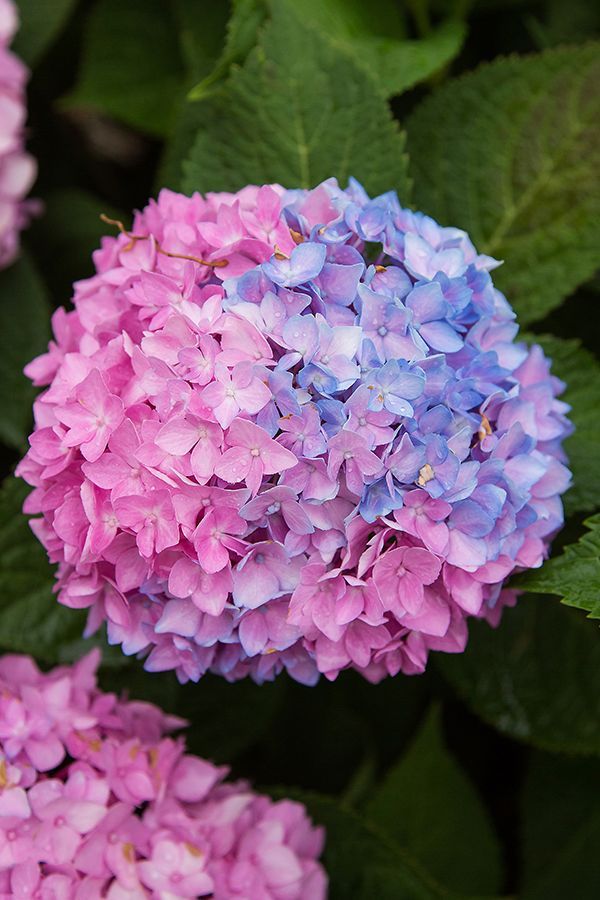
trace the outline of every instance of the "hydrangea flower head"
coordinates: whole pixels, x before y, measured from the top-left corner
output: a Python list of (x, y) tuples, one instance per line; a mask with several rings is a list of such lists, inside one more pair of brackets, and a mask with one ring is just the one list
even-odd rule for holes
[(186, 753), (183, 740), (169, 734), (186, 723), (147, 703), (122, 700), (97, 688), (95, 674), (99, 656), (94, 651), (72, 667), (61, 667), (43, 675), (29, 657), (5, 656), (0, 661), (0, 896), (8, 898), (63, 898), (67, 900), (174, 900), (206, 896), (218, 900), (261, 898), (265, 900), (324, 900), (328, 882), (318, 859), (323, 848), (324, 830), (313, 826), (301, 804), (257, 795), (245, 782), (225, 783), (227, 769)]
[(13, 0), (0, 0), (0, 268), (4, 268), (12, 262), (18, 252), (20, 231), (26, 225), (35, 204), (23, 200), (32, 186), (36, 173), (36, 164), (32, 157), (24, 151), (24, 126), (26, 115), (25, 87), (28, 77), (28, 71), (22, 62), (8, 49), (18, 26), (18, 16)]
[(561, 388), (540, 348), (519, 343), (514, 313), (489, 276), (497, 261), (477, 254), (466, 233), (401, 207), (394, 192), (371, 199), (355, 180), (344, 191), (332, 179), (310, 191), (248, 186), (238, 193), (188, 197), (165, 190), (135, 217), (132, 231), (106, 238), (94, 257), (96, 274), (75, 285), (74, 310), (56, 312), (50, 350), (26, 369), (35, 384), (45, 387), (35, 403), (36, 427), (19, 473), (35, 488), (25, 504), (35, 531), (58, 566), (59, 600), (68, 606), (89, 609), (89, 633), (106, 621), (109, 640), (129, 654), (144, 654), (148, 670), (175, 669), (182, 680), (197, 679), (206, 671), (263, 681), (285, 669), (304, 684), (353, 666), (374, 682), (388, 674), (423, 672), (430, 649), (458, 652), (465, 647), (469, 615), (498, 622), (502, 607), (516, 598), (502, 586), (511, 571), (540, 565), (563, 518), (560, 496), (570, 482), (560, 442), (570, 430)]

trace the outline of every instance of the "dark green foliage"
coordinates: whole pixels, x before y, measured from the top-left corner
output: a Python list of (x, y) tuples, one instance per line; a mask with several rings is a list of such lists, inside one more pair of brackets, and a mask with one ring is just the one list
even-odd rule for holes
[(292, 797), (305, 803), (314, 819), (325, 826), (329, 838), (324, 858), (324, 863), (331, 878), (331, 889), (330, 900), (344, 900), (351, 897), (355, 900), (361, 900), (402, 898), (406, 900), (435, 900), (443, 897), (450, 898), (454, 896), (439, 885), (394, 840), (391, 836), (360, 814), (331, 798), (310, 793), (293, 792)]
[(577, 543), (566, 546), (563, 553), (547, 562), (541, 569), (525, 574), (518, 579), (517, 583), (530, 591), (561, 595), (564, 603), (587, 611), (589, 618), (600, 619), (600, 513), (585, 521), (589, 529)]
[(600, 159), (600, 97), (597, 90), (600, 67), (599, 44), (554, 50), (536, 56), (504, 58), (448, 83), (417, 108), (407, 125), (416, 205), (445, 223), (466, 228), (479, 250), (507, 262), (495, 275), (495, 281), (514, 305), (522, 323), (540, 319), (594, 273), (598, 265), (598, 247), (600, 240), (600, 184), (597, 175)]
[(242, 63), (255, 45), (259, 28), (267, 17), (268, 11), (266, 0), (232, 0), (232, 10), (227, 26), (222, 50), (213, 68), (189, 93), (189, 99), (196, 101), (203, 99), (214, 90), (216, 85), (229, 74), (231, 66)]
[(32, 533), (26, 520), (21, 514), (21, 508), (28, 491), (27, 486), (11, 476), (4, 483), (0, 492), (0, 646), (1, 650), (33, 654), (44, 663), (54, 663), (70, 657), (70, 645), (80, 638), (85, 619), (80, 615), (57, 604), (52, 592), (54, 577), (45, 552)]
[[(522, 900), (563, 900), (567, 897), (591, 898), (600, 895), (600, 860), (597, 850), (600, 839), (600, 763), (596, 760), (578, 760), (556, 757), (541, 753), (533, 753), (529, 763), (522, 799), (523, 874)], [(552, 804), (552, 813), (548, 814), (549, 799)]]
[(600, 639), (597, 628), (575, 611), (562, 607), (551, 597), (526, 597), (521, 598), (515, 609), (505, 611), (500, 627), (495, 632), (485, 623), (474, 622), (470, 627), (469, 645), (461, 656), (437, 655), (436, 664), (461, 697), (478, 714), (504, 734), (552, 751), (600, 755)]
[(34, 66), (41, 58), (57, 37), (76, 4), (76, 0), (26, 0), (16, 0), (20, 18), (20, 27), (15, 39), (14, 46), (15, 52), (30, 66)]
[(287, 2), (293, 8), (302, 22), (310, 21), (321, 37), (352, 56), (357, 64), (369, 73), (386, 95), (391, 96), (399, 94), (436, 73), (450, 62), (460, 51), (466, 32), (465, 24), (459, 21), (447, 21), (419, 39), (409, 39), (407, 31), (407, 18), (400, 6), (392, 0), (380, 0), (367, 4), (360, 0), (257, 0), (235, 0), (223, 54), (213, 72), (191, 91), (190, 98), (197, 100), (206, 96), (212, 86), (229, 71), (231, 65), (244, 60), (256, 41), (256, 32), (270, 11)]
[(172, 122), (174, 103), (184, 84), (184, 68), (180, 53), (173, 11), (170, 3), (155, 3), (149, 15), (147, 0), (130, 0), (126, 3), (116, 0), (101, 0), (93, 9), (87, 22), (84, 37), (84, 50), (79, 79), (74, 92), (65, 101), (69, 106), (95, 109), (154, 134), (165, 134)]
[(389, 772), (373, 794), (367, 808), (370, 819), (405, 847), (448, 887), (467, 892), (493, 893), (500, 888), (500, 869), (499, 848), (487, 813), (468, 778), (444, 746), (439, 709), (433, 707), (421, 729), (403, 757)]
[(35, 392), (22, 370), (32, 357), (44, 350), (49, 335), (48, 320), (49, 310), (45, 289), (29, 257), (24, 254), (19, 260), (7, 270), (0, 272), (0, 382), (2, 386), (2, 414), (0, 418), (0, 439), (12, 447), (23, 449), (32, 420), (31, 407)]
[(375, 86), (347, 53), (335, 48), (310, 25), (304, 24), (284, 2), (274, 7), (272, 17), (243, 67), (233, 69), (223, 89), (211, 100), (206, 101), (201, 116), (202, 123), (185, 167), (184, 190), (235, 190), (248, 183), (278, 182), (287, 186), (311, 187), (333, 174), (344, 184), (353, 174), (375, 193), (394, 187), (405, 197), (408, 189), (403, 137)]
[(573, 474), (573, 484), (565, 498), (566, 513), (593, 510), (600, 505), (600, 423), (598, 412), (600, 408), (600, 365), (596, 357), (582, 346), (578, 340), (565, 340), (549, 335), (537, 335), (530, 340), (539, 343), (552, 361), (552, 372), (565, 382), (566, 390), (560, 397), (572, 407), (569, 416), (575, 427), (575, 433), (566, 440), (564, 445), (569, 461), (569, 467)]
[(107, 225), (100, 220), (101, 212), (115, 219), (124, 216), (104, 201), (88, 192), (78, 188), (68, 188), (49, 191), (44, 198), (45, 205), (44, 214), (33, 225), (29, 236), (36, 257), (40, 262), (48, 288), (54, 298), (62, 305), (71, 299), (73, 282), (91, 275), (93, 271), (92, 253), (100, 247), (101, 239), (107, 232)]

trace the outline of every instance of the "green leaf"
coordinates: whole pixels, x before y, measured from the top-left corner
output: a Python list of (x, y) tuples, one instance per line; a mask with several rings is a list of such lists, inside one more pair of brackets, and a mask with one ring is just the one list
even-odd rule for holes
[(406, 40), (406, 30), (398, 4), (389, 0), (379, 0), (366, 4), (361, 0), (291, 0), (304, 21), (309, 21), (336, 46), (352, 54), (357, 64), (366, 68), (387, 96), (397, 95), (434, 74), (448, 64), (460, 51), (466, 32), (465, 24), (458, 22), (446, 22), (419, 40)]
[(527, 23), (529, 30), (540, 46), (544, 48), (569, 43), (579, 43), (600, 35), (600, 6), (587, 0), (570, 0), (569, 4), (561, 0), (547, 0), (540, 11), (543, 15), (531, 16)]
[[(293, 784), (299, 787), (331, 794), (343, 793), (344, 798), (362, 798), (364, 792), (369, 792), (371, 775), (396, 760), (407, 744), (428, 703), (429, 676), (416, 679), (390, 678), (378, 685), (370, 684), (356, 672), (348, 671), (334, 682), (323, 679), (310, 690), (288, 679), (284, 703), (278, 711), (270, 733), (265, 734), (257, 748), (253, 771), (259, 781), (272, 784)], [(281, 740), (273, 740), (273, 733), (285, 741), (285, 753), (281, 753)], [(318, 734), (319, 753), (314, 753), (314, 734)], [(344, 746), (344, 753), (340, 756), (340, 746)]]
[(600, 164), (600, 94), (596, 88), (600, 73), (599, 44), (553, 50), (534, 56), (499, 59), (447, 84), (422, 103), (409, 120), (407, 127), (416, 206), (445, 223), (467, 229), (479, 250), (505, 260), (505, 265), (494, 273), (496, 283), (514, 305), (523, 323), (540, 319), (593, 274), (600, 261), (600, 183), (596, 175)]
[(52, 663), (63, 660), (68, 654), (70, 642), (77, 641), (83, 630), (85, 614), (60, 606), (52, 592), (54, 581), (53, 573), (44, 550), (32, 533), (21, 508), (29, 489), (23, 482), (10, 476), (0, 488), (0, 647), (5, 651), (33, 654), (39, 660)]
[(540, 344), (552, 361), (552, 372), (565, 382), (566, 390), (560, 397), (572, 407), (569, 417), (575, 426), (575, 431), (563, 444), (569, 459), (569, 467), (573, 473), (573, 485), (565, 496), (565, 506), (567, 514), (577, 511), (590, 511), (600, 506), (600, 466), (594, 465), (600, 444), (600, 418), (597, 413), (600, 408), (600, 365), (596, 357), (582, 346), (578, 340), (565, 340), (549, 335), (528, 335), (527, 340)]
[(215, 3), (214, 0), (171, 0), (176, 18), (182, 55), (186, 68), (193, 79), (198, 79), (209, 73), (217, 61), (225, 36), (230, 4), (224, 0)]
[(2, 385), (2, 414), (0, 418), (0, 439), (16, 448), (23, 448), (31, 423), (31, 405), (36, 392), (23, 373), (23, 367), (34, 357), (45, 349), (48, 340), (49, 309), (43, 286), (27, 254), (23, 251), (18, 261), (0, 273), (0, 381)]
[(461, 49), (466, 36), (466, 26), (459, 22), (446, 22), (421, 39), (400, 41), (384, 37), (366, 36), (356, 39), (352, 42), (354, 51), (365, 66), (377, 79), (386, 95), (391, 96), (397, 95), (434, 75), (445, 67), (457, 56)]
[[(368, 4), (361, 0), (286, 0), (294, 3), (303, 20), (311, 20), (321, 33), (338, 40), (351, 42), (367, 35), (373, 35), (401, 40), (406, 38), (406, 21), (402, 6), (395, 0), (371, 0)], [(271, 0), (272, 5), (276, 4), (279, 0)]]
[(555, 594), (561, 596), (563, 604), (587, 611), (589, 618), (600, 619), (600, 514), (588, 518), (585, 523), (589, 529), (575, 544), (566, 545), (562, 554), (549, 560), (539, 569), (518, 577), (515, 581), (516, 585), (533, 592)]
[(232, 12), (226, 28), (224, 47), (212, 71), (205, 76), (189, 93), (189, 100), (196, 101), (203, 99), (210, 95), (214, 89), (229, 73), (232, 66), (237, 63), (243, 63), (257, 41), (258, 32), (267, 15), (268, 9), (266, 0), (232, 0)]
[(189, 155), (199, 130), (205, 126), (205, 105), (193, 101), (204, 99), (212, 94), (225, 79), (234, 64), (243, 62), (257, 42), (258, 29), (267, 16), (267, 0), (232, 0), (232, 12), (226, 27), (224, 46), (211, 71), (206, 72), (204, 77), (190, 92), (187, 98), (181, 98), (175, 123), (168, 141), (165, 147), (156, 182), (157, 190), (165, 186), (175, 190), (182, 190), (183, 162)]
[(90, 107), (151, 134), (164, 135), (169, 129), (173, 121), (174, 105), (184, 86), (185, 74), (178, 41), (177, 26), (170, 3), (149, 3), (144, 0), (101, 0), (92, 9), (87, 19), (80, 76), (74, 91), (62, 102), (69, 107)]
[(522, 596), (515, 609), (505, 609), (499, 629), (493, 630), (486, 622), (472, 622), (467, 650), (456, 656), (436, 654), (436, 664), (466, 703), (485, 720), (510, 737), (553, 751), (586, 754), (600, 754), (600, 643), (596, 627), (578, 613), (559, 604), (549, 597)]
[(374, 794), (367, 808), (367, 814), (371, 821), (392, 837), (444, 884), (456, 891), (490, 893), (499, 890), (501, 877), (499, 847), (488, 815), (474, 787), (447, 750), (443, 740), (439, 708), (433, 707), (416, 737), (406, 753), (389, 772)]
[(44, 215), (33, 223), (29, 236), (38, 263), (53, 297), (62, 304), (70, 298), (74, 281), (90, 276), (95, 272), (91, 253), (100, 247), (101, 238), (110, 231), (100, 218), (101, 212), (115, 219), (123, 218), (122, 214), (91, 193), (78, 188), (73, 187), (49, 191), (44, 197)]
[[(407, 39), (404, 19), (397, 3), (392, 0), (375, 0), (367, 5), (361, 0), (276, 0), (278, 6), (286, 2), (295, 10), (301, 22), (308, 22), (322, 37), (336, 47), (352, 55), (357, 65), (366, 70), (387, 96), (397, 95), (439, 71), (451, 61), (460, 51), (466, 32), (465, 24), (458, 22), (445, 22), (429, 34), (417, 40)], [(190, 92), (190, 100), (204, 99), (219, 81), (228, 74), (233, 64), (243, 62), (256, 42), (259, 28), (267, 15), (269, 0), (236, 0), (224, 50), (215, 70)], [(270, 0), (271, 8), (275, 7), (275, 0)]]
[(14, 46), (15, 53), (31, 67), (35, 65), (58, 36), (76, 4), (76, 0), (53, 0), (49, 4), (48, 0), (17, 0), (20, 19), (19, 29), (15, 37)]
[[(437, 898), (451, 898), (457, 896), (442, 887), (388, 835), (367, 819), (332, 798), (309, 792), (292, 791), (286, 788), (281, 791), (281, 795), (291, 797), (305, 803), (314, 822), (325, 826), (327, 836), (323, 861), (330, 880), (330, 900), (397, 900), (433, 900)], [(397, 814), (403, 814), (400, 807)]]
[(537, 753), (532, 755), (523, 793), (522, 810), (522, 884), (519, 896), (524, 900), (563, 900), (570, 897), (583, 900), (600, 896), (600, 858), (598, 851), (600, 840), (600, 763), (596, 760), (574, 760)]
[(191, 102), (182, 96), (178, 104), (178, 112), (175, 124), (165, 145), (156, 176), (155, 181), (155, 192), (157, 193), (164, 187), (177, 191), (185, 190), (182, 183), (184, 162), (190, 153), (198, 133), (205, 125), (205, 117), (204, 104)]
[(286, 3), (274, 5), (272, 20), (263, 33), (259, 44), (241, 69), (234, 68), (224, 90), (204, 103), (204, 123), (184, 168), (185, 190), (235, 190), (248, 183), (278, 182), (288, 187), (311, 187), (334, 174), (343, 184), (353, 174), (373, 193), (395, 188), (406, 198), (408, 187), (403, 138), (383, 99), (351, 57), (334, 48), (316, 32), (299, 20)]

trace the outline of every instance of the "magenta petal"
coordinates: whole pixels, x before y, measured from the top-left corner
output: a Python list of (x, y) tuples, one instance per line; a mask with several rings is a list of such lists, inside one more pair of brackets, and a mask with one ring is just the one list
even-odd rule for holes
[(245, 652), (248, 656), (254, 656), (259, 653), (262, 653), (266, 645), (268, 638), (268, 630), (265, 618), (259, 613), (247, 613), (242, 617), (239, 627), (240, 642)]
[(200, 565), (205, 572), (212, 574), (220, 571), (228, 565), (229, 561), (229, 554), (227, 550), (219, 540), (212, 538), (199, 539), (195, 544)]
[(63, 760), (65, 756), (65, 749), (61, 740), (55, 735), (49, 735), (44, 738), (39, 740), (31, 738), (27, 741), (26, 748), (27, 755), (33, 766), (42, 772), (50, 771), (58, 766)]
[(310, 534), (314, 532), (314, 528), (305, 511), (296, 502), (288, 502), (283, 504), (282, 511), (283, 517), (289, 529), (296, 534)]
[(277, 577), (268, 567), (267, 563), (257, 565), (250, 560), (246, 565), (233, 571), (233, 599), (237, 606), (252, 609), (259, 607), (279, 594), (279, 581)]
[(194, 604), (190, 600), (180, 599), (169, 601), (166, 605), (163, 614), (155, 626), (155, 630), (157, 634), (161, 634), (171, 632), (186, 637), (193, 637), (198, 629), (201, 614)]

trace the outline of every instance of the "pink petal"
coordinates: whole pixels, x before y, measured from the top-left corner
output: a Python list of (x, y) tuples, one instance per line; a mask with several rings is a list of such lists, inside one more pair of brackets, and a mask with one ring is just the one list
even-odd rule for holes
[(215, 467), (215, 474), (229, 483), (237, 483), (243, 481), (246, 477), (249, 471), (252, 458), (249, 451), (246, 447), (238, 446), (228, 448)]
[(201, 613), (190, 600), (182, 599), (168, 601), (161, 617), (155, 626), (155, 630), (157, 634), (169, 633), (170, 632), (185, 637), (194, 637), (198, 629), (200, 623)]
[(208, 438), (198, 441), (191, 455), (191, 463), (193, 474), (200, 483), (206, 482), (213, 475), (216, 466), (222, 455), (218, 447)]
[(267, 386), (258, 378), (254, 378), (248, 387), (236, 389), (236, 398), (241, 408), (249, 413), (254, 414), (258, 412), (268, 403), (272, 396), (271, 392)]
[(187, 557), (180, 557), (174, 564), (170, 570), (168, 584), (169, 591), (176, 597), (181, 598), (186, 598), (190, 596), (197, 587), (200, 574), (200, 570), (197, 563)]
[(295, 502), (283, 503), (281, 511), (284, 519), (289, 529), (297, 534), (310, 534), (314, 532), (314, 528), (307, 515), (300, 505)]
[(267, 644), (268, 636), (268, 630), (265, 617), (261, 614), (249, 613), (242, 617), (239, 626), (239, 635), (240, 641), (245, 652), (249, 656), (254, 656), (262, 652)]
[(164, 451), (175, 456), (181, 456), (187, 453), (199, 439), (198, 426), (191, 423), (183, 418), (178, 418), (168, 421), (160, 430), (155, 439), (155, 443)]
[(52, 770), (62, 762), (65, 756), (65, 750), (63, 744), (56, 735), (49, 734), (43, 739), (39, 740), (31, 738), (26, 742), (26, 753), (34, 767), (43, 772)]
[(229, 561), (229, 554), (226, 548), (217, 540), (213, 538), (205, 538), (195, 542), (195, 548), (198, 554), (199, 562), (203, 570), (209, 574), (213, 574), (220, 571), (228, 565)]
[(428, 551), (420, 548), (408, 548), (404, 554), (403, 564), (409, 571), (416, 575), (423, 584), (430, 584), (434, 582), (440, 573), (441, 565), (440, 561), (432, 554)]

